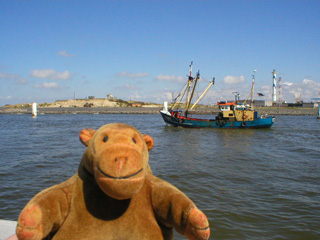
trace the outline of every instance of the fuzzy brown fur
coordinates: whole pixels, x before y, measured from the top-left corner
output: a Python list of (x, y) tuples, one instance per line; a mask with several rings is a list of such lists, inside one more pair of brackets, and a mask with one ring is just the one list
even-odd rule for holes
[(80, 134), (80, 140), (87, 148), (83, 156), (77, 173), (67, 181), (44, 190), (36, 195), (25, 207), (19, 217), (16, 233), (19, 239), (52, 239), (56, 240), (63, 239), (88, 239), (92, 240), (99, 239), (133, 239), (142, 240), (173, 239), (173, 229), (190, 239), (208, 239), (210, 234), (209, 224), (206, 217), (187, 196), (170, 184), (152, 175), (148, 162), (149, 157), (148, 153), (153, 147), (154, 143), (152, 138), (148, 135), (143, 135), (137, 130), (131, 126), (119, 123), (102, 126), (99, 130), (87, 129), (82, 130)]

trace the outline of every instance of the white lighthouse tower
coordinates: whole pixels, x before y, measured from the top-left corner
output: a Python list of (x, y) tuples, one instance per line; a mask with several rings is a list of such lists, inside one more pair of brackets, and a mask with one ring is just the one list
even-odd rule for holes
[(273, 73), (273, 84), (272, 99), (273, 105), (275, 105), (277, 100), (277, 96), (276, 94), (277, 88), (276, 90), (277, 86), (276, 75), (276, 70), (273, 70), (272, 75)]
[(35, 117), (37, 116), (37, 103), (33, 102), (35, 103), (32, 103), (32, 116)]

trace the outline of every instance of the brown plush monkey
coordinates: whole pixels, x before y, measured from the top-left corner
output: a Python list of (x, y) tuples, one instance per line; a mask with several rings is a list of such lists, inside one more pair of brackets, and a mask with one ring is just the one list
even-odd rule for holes
[(80, 134), (80, 140), (87, 148), (84, 153), (77, 173), (65, 182), (51, 187), (40, 192), (26, 205), (19, 217), (16, 233), (19, 239), (69, 239), (91, 240), (100, 239), (133, 239), (142, 240), (173, 239), (173, 228), (179, 233), (190, 239), (208, 239), (210, 234), (209, 224), (206, 217), (187, 196), (169, 183), (158, 178), (152, 174), (148, 163), (149, 157), (148, 151), (152, 149), (154, 145), (153, 139), (148, 135), (143, 135), (135, 128), (126, 124), (116, 123), (102, 126), (99, 130), (87, 129), (82, 130)]

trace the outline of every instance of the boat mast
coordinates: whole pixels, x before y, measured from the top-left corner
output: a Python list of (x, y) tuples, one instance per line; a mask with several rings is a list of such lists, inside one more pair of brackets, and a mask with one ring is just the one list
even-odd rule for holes
[(214, 86), (215, 78), (213, 78), (211, 82), (210, 82), (208, 86), (197, 100), (193, 105), (190, 110), (193, 110), (197, 103), (205, 96), (207, 92), (210, 88), (213, 84)]
[(255, 74), (257, 70), (255, 70), (253, 71), (252, 80), (252, 84), (251, 91), (247, 98), (244, 102), (243, 105), (245, 105), (250, 96), (250, 108), (253, 109), (254, 109), (253, 102), (254, 85), (255, 81)]
[(187, 90), (188, 85), (188, 81), (183, 88), (175, 99), (173, 107), (171, 108), (172, 110), (175, 109), (176, 105), (180, 103), (181, 103), (181, 102), (186, 90)]
[(252, 78), (252, 82), (251, 97), (251, 109), (254, 109), (253, 102), (254, 87), (255, 79), (255, 74), (257, 70), (254, 70), (253, 73)]
[(189, 77), (192, 77), (192, 73), (193, 61), (191, 61), (191, 64), (189, 66), (190, 72)]
[(190, 108), (190, 104), (193, 97), (197, 82), (200, 77), (200, 75), (199, 70), (198, 70), (195, 80), (192, 91), (191, 95), (187, 103), (187, 106), (185, 112), (185, 117), (187, 117), (189, 106)]
[(190, 97), (190, 92), (191, 84), (194, 79), (192, 76), (192, 71), (193, 61), (191, 61), (191, 64), (189, 66), (190, 70), (189, 71), (189, 77), (187, 74), (188, 79), (187, 83), (185, 85), (178, 95), (175, 99), (173, 107), (171, 108), (173, 111), (178, 104), (182, 103), (182, 101), (186, 93), (187, 93), (186, 99), (185, 102), (186, 106), (188, 102)]
[(189, 70), (190, 68), (189, 73), (188, 82), (187, 87), (188, 85), (187, 91), (186, 106), (190, 100), (190, 92), (191, 84), (194, 79), (192, 76), (192, 72), (193, 62), (192, 60), (190, 65), (189, 66)]

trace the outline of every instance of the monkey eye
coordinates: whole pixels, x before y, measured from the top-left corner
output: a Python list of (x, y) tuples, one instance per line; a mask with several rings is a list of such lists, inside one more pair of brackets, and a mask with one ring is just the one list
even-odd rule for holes
[(103, 138), (103, 142), (107, 142), (108, 140), (108, 136), (106, 136)]
[(137, 142), (135, 138), (132, 138), (132, 140), (136, 145)]

